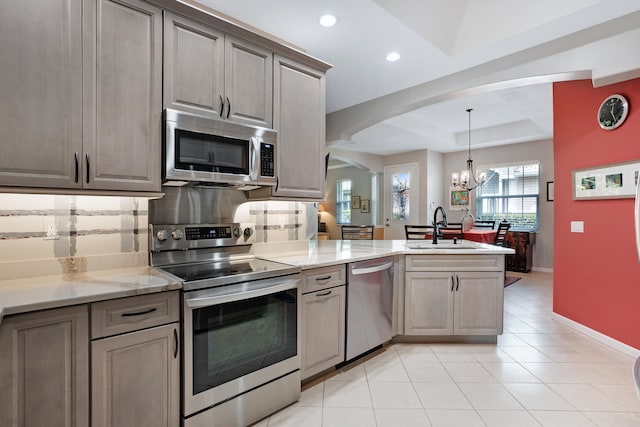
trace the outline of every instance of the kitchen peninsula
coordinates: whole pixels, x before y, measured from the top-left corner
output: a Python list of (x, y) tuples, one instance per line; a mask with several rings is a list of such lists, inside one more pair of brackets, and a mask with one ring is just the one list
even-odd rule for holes
[[(0, 396), (0, 409), (9, 424), (19, 416), (11, 410), (19, 399), (33, 406), (35, 397), (28, 392), (37, 389), (36, 383), (27, 383), (29, 371), (38, 370), (37, 383), (66, 383), (65, 392), (59, 396), (74, 407), (75, 416), (86, 419), (90, 405), (93, 418), (104, 416), (112, 409), (101, 404), (102, 400), (86, 401), (90, 389), (95, 397), (110, 392), (103, 387), (135, 387), (126, 389), (132, 396), (119, 404), (135, 405), (139, 402), (160, 402), (152, 412), (144, 415), (173, 425), (179, 416), (180, 364), (180, 337), (179, 295), (180, 281), (151, 267), (125, 270), (108, 270), (16, 279), (0, 281), (0, 310), (5, 316), (0, 324), (1, 363), (0, 378), (17, 387), (6, 387)], [(304, 279), (323, 280), (336, 274), (336, 281), (326, 284), (331, 289), (342, 289), (329, 308), (339, 310), (336, 316), (314, 322), (324, 328), (332, 319), (339, 333), (306, 337), (308, 322), (302, 321), (302, 380), (344, 363), (345, 309), (344, 287), (349, 285), (343, 272), (350, 263), (393, 256), (394, 269), (391, 317), (393, 339), (430, 340), (434, 339), (463, 340), (469, 338), (493, 338), (502, 333), (504, 258), (512, 249), (465, 241), (435, 245), (424, 242), (386, 241), (346, 241), (299, 241), (253, 244), (253, 256), (299, 267), (302, 272), (303, 281), (299, 293), (306, 291)], [(139, 373), (146, 379), (135, 385), (122, 376), (104, 382), (101, 377), (108, 355), (124, 351), (132, 357), (120, 360), (122, 372), (130, 372), (136, 361), (159, 349), (163, 355)], [(35, 365), (23, 365), (18, 376), (14, 359), (36, 358), (46, 350), (51, 368), (44, 372)], [(31, 415), (51, 419), (65, 419), (67, 405), (50, 395), (50, 400), (61, 409), (52, 412), (44, 410)], [(152, 387), (155, 393), (142, 392), (156, 377), (157, 368), (164, 374), (161, 387)], [(324, 297), (318, 288), (306, 294), (316, 298), (311, 303), (329, 300), (327, 289), (323, 288)], [(309, 353), (304, 345), (313, 342), (315, 359), (312, 367), (305, 366)], [(34, 337), (16, 352), (14, 336)], [(303, 297), (302, 313), (311, 312)], [(49, 346), (49, 336), (58, 341), (56, 346)], [(332, 358), (323, 358), (325, 349)], [(335, 313), (326, 309), (318, 313)], [(20, 395), (17, 386), (26, 391)]]

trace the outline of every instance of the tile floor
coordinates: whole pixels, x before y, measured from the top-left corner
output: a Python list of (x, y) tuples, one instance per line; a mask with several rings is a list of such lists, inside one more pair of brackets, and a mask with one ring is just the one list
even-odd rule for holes
[(332, 427), (364, 426), (395, 427), (431, 426), (437, 427), (514, 426), (574, 427), (591, 426), (640, 427), (640, 401), (635, 392), (631, 376), (632, 357), (610, 348), (552, 319), (552, 274), (535, 272), (521, 275), (521, 280), (505, 289), (505, 313), (504, 334), (499, 337), (497, 345), (481, 344), (393, 344), (369, 358), (357, 362), (303, 387), (302, 398), (297, 402), (255, 425), (259, 427), (313, 426)]

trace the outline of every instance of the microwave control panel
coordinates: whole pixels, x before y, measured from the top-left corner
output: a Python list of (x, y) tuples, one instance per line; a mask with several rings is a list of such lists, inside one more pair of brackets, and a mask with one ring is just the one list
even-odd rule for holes
[(260, 172), (261, 176), (275, 177), (274, 159), (275, 155), (275, 148), (274, 144), (265, 143), (261, 143), (260, 151), (261, 163)]

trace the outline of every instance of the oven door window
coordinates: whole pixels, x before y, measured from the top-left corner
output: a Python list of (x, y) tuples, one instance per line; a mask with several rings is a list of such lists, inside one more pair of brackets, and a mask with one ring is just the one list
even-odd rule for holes
[(249, 175), (249, 153), (250, 141), (222, 136), (212, 135), (176, 129), (175, 134), (176, 145), (175, 162), (176, 169), (212, 172)]
[(297, 355), (297, 290), (293, 289), (264, 296), (196, 309), (193, 312), (193, 391), (194, 395)]

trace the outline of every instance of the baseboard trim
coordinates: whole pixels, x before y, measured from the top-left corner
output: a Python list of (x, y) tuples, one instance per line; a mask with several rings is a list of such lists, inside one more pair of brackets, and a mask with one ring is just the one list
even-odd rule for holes
[(553, 274), (554, 271), (553, 268), (546, 268), (536, 267), (532, 267), (532, 269), (530, 270), (537, 272), (549, 273)]
[(575, 321), (554, 312), (552, 315), (553, 318), (570, 327), (590, 337), (597, 341), (634, 358), (640, 357), (640, 350), (612, 338), (602, 333), (585, 326)]

